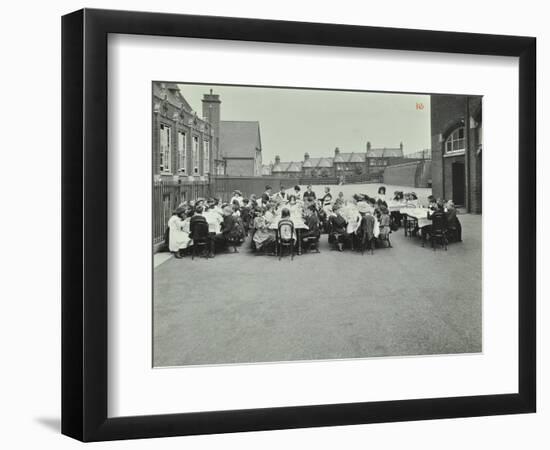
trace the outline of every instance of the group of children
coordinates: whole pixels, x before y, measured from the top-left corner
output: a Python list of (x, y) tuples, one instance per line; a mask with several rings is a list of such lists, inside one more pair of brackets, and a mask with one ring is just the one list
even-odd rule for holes
[(364, 194), (355, 194), (351, 200), (346, 200), (341, 192), (334, 200), (329, 187), (325, 188), (324, 195), (318, 198), (310, 186), (302, 193), (299, 185), (289, 192), (282, 186), (278, 192), (273, 193), (271, 186), (267, 186), (261, 197), (253, 194), (246, 199), (239, 190), (235, 190), (230, 201), (224, 204), (218, 198), (198, 199), (180, 204), (168, 222), (165, 239), (168, 249), (181, 259), (192, 248), (194, 239), (198, 240), (200, 230), (208, 229), (208, 243), (206, 247), (209, 256), (232, 247), (236, 250), (250, 234), (250, 244), (253, 251), (271, 254), (275, 252), (276, 237), (279, 223), (283, 219), (289, 221), (300, 230), (299, 236), (293, 236), (296, 246), (298, 237), (305, 248), (317, 247), (322, 233), (327, 233), (331, 244), (340, 251), (349, 246), (354, 249), (354, 242), (360, 242), (364, 233), (370, 246), (374, 237), (386, 242), (390, 231), (390, 218), (385, 200), (385, 188), (381, 188), (376, 199)]
[[(358, 193), (348, 200), (341, 191), (334, 199), (329, 186), (325, 187), (323, 195), (318, 198), (310, 185), (303, 193), (299, 185), (288, 191), (283, 185), (275, 194), (270, 186), (266, 186), (264, 193), (258, 196), (253, 194), (246, 199), (239, 190), (235, 190), (229, 202), (224, 203), (218, 198), (198, 199), (180, 204), (169, 221), (165, 239), (169, 250), (179, 258), (185, 255), (193, 245), (193, 240), (199, 238), (198, 231), (208, 229), (208, 255), (213, 256), (217, 252), (233, 247), (234, 251), (251, 235), (250, 244), (253, 251), (273, 254), (275, 250), (278, 227), (281, 220), (290, 221), (300, 232), (298, 236), (293, 236), (296, 245), (300, 242), (307, 249), (310, 244), (317, 246), (322, 233), (328, 234), (328, 239), (335, 249), (342, 251), (347, 248), (356, 249), (373, 248), (377, 246), (391, 247), (390, 233), (399, 227), (402, 219), (400, 211), (389, 212), (385, 186), (380, 186), (375, 197)], [(457, 240), (461, 240), (461, 229), (453, 203), (448, 201), (444, 206), (430, 195), (428, 211), (445, 212), (449, 229), (454, 230)], [(414, 207), (420, 205), (415, 193), (395, 192), (391, 201)], [(421, 231), (423, 238), (429, 237), (430, 230), (426, 228)]]

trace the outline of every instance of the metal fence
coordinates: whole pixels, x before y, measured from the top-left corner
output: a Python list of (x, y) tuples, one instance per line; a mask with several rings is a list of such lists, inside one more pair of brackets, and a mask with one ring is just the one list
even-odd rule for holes
[(209, 181), (192, 181), (192, 182), (180, 180), (176, 181), (170, 180), (155, 180), (153, 184), (153, 244), (158, 244), (164, 240), (164, 234), (167, 227), (167, 223), (170, 217), (179, 204), (186, 200), (191, 200), (200, 197), (207, 197), (211, 195), (210, 185)]
[[(155, 180), (153, 184), (153, 245), (163, 242), (168, 221), (172, 214), (179, 204), (186, 200), (194, 200), (200, 197), (217, 197), (226, 202), (230, 200), (234, 190), (240, 190), (244, 196), (248, 197), (252, 194), (261, 195), (265, 190), (266, 185), (270, 185), (274, 191), (278, 191), (280, 187), (291, 188), (295, 185), (336, 185), (341, 180), (337, 177), (295, 177), (263, 176), (259, 177), (247, 176), (211, 176), (208, 180), (200, 181), (189, 181), (182, 179), (165, 179)], [(361, 183), (379, 181), (382, 175), (376, 176), (366, 174), (362, 175), (345, 175), (344, 183)]]
[(374, 183), (378, 183), (382, 181), (383, 177), (383, 171), (374, 173), (356, 174), (346, 174), (343, 181), (347, 184), (355, 184)]

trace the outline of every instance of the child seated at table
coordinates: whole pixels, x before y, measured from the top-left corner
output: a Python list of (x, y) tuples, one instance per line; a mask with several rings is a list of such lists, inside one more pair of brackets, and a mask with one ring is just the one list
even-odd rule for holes
[(304, 212), (304, 221), (308, 229), (303, 231), (301, 235), (302, 242), (305, 246), (306, 250), (310, 248), (315, 248), (318, 252), (318, 245), (321, 233), (320, 228), (320, 221), (316, 206), (312, 203)]
[(255, 216), (253, 224), (254, 232), (252, 240), (253, 248), (257, 251), (264, 251), (268, 249), (271, 249), (275, 240), (275, 231), (269, 229), (269, 224), (265, 217), (265, 211), (259, 208), (255, 210)]
[(294, 223), (291, 217), (290, 211), (287, 207), (283, 207), (281, 211), (281, 218), (278, 223), (278, 229), (282, 235), (278, 237), (284, 241), (292, 240), (296, 241), (296, 233), (294, 229)]

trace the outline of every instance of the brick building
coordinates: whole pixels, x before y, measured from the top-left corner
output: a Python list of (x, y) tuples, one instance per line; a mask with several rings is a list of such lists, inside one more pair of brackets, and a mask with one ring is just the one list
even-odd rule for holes
[(370, 142), (367, 142), (366, 147), (366, 167), (367, 173), (374, 174), (379, 174), (383, 173), (386, 166), (394, 164), (398, 164), (404, 161), (403, 143), (401, 142), (398, 148), (373, 148)]
[(444, 199), (452, 199), (456, 204), (464, 207), (467, 212), (481, 213), (482, 207), (482, 101), (480, 96), (431, 95), (431, 132), (432, 154), (432, 188), (434, 196)]
[(262, 150), (259, 121), (221, 121), (220, 126), (220, 148), (225, 164), (225, 174), (231, 176), (262, 176)]
[(168, 178), (184, 178), (188, 180), (199, 180), (211, 174), (216, 162), (219, 158), (217, 146), (217, 132), (208, 120), (197, 116), (189, 104), (182, 95), (177, 84), (153, 82), (153, 118), (152, 122), (153, 152), (153, 174), (161, 179)]

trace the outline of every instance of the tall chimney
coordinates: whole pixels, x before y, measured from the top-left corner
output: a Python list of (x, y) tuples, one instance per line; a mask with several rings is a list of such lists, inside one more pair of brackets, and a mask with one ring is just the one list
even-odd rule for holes
[(337, 146), (334, 151), (335, 156), (338, 156), (340, 152), (339, 148)]
[(400, 142), (400, 150), (403, 151), (403, 142)]
[(212, 129), (213, 141), (211, 144), (211, 153), (212, 155), (211, 160), (214, 165), (214, 173), (217, 173), (217, 167), (215, 167), (215, 161), (220, 161), (222, 158), (219, 140), (220, 133), (221, 107), (221, 102), (218, 94), (213, 94), (213, 90), (211, 88), (209, 93), (204, 95), (202, 101), (202, 115), (210, 124)]
[(304, 155), (304, 161), (305, 161), (309, 160), (310, 156), (308, 152), (307, 151)]
[(275, 159), (275, 163), (276, 165), (280, 164), (280, 159), (279, 155), (276, 155)]

